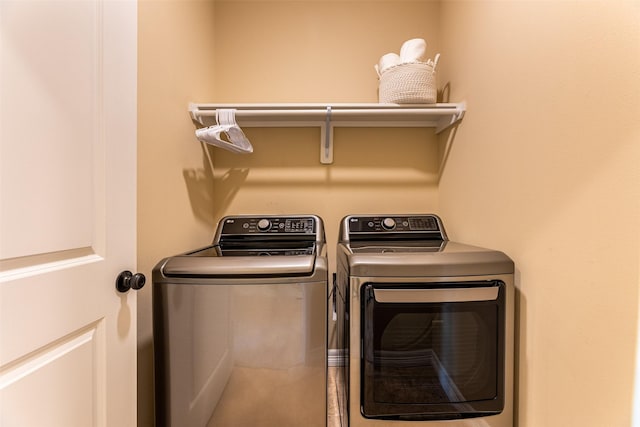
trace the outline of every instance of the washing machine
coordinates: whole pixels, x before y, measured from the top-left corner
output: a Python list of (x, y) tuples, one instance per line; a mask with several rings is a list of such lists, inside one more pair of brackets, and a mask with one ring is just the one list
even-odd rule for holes
[(155, 419), (157, 427), (215, 427), (220, 426), (273, 427), (326, 426), (327, 384), (327, 261), (323, 221), (316, 215), (268, 216), (241, 216), (224, 217), (218, 225), (213, 243), (206, 247), (164, 259), (153, 269), (153, 323), (155, 367)]
[(347, 356), (338, 378), (342, 426), (405, 427), (513, 427), (514, 315), (514, 262), (502, 252), (449, 241), (441, 219), (433, 214), (416, 215), (349, 215), (342, 220), (336, 254), (337, 267), (335, 284), (338, 340)]

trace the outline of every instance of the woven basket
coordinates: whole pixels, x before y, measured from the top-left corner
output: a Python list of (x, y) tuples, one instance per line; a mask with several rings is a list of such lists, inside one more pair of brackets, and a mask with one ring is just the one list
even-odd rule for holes
[(409, 104), (415, 103), (422, 104), (429, 104), (436, 103), (437, 99), (435, 64), (431, 63), (416, 62), (396, 65), (384, 70), (379, 79), (379, 103), (386, 103)]

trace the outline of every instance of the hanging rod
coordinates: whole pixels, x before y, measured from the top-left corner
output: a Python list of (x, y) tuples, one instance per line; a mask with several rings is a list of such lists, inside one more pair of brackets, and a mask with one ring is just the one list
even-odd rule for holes
[(416, 104), (390, 104), (370, 103), (348, 104), (325, 104), (317, 103), (307, 104), (289, 103), (267, 104), (189, 104), (189, 111), (193, 120), (203, 125), (207, 118), (215, 117), (217, 109), (236, 109), (235, 116), (240, 127), (321, 127), (321, 163), (330, 165), (333, 161), (333, 128), (337, 126), (344, 127), (434, 127), (437, 134), (452, 126), (461, 120), (466, 110), (466, 104), (462, 103)]

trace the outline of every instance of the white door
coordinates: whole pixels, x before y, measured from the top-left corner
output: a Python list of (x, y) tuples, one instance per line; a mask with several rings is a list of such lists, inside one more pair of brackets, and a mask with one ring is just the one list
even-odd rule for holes
[(115, 290), (115, 278), (121, 270), (135, 269), (136, 57), (137, 6), (135, 1), (89, 0), (0, 0), (0, 427), (41, 427), (134, 426), (136, 422), (136, 297), (135, 292), (120, 293)]

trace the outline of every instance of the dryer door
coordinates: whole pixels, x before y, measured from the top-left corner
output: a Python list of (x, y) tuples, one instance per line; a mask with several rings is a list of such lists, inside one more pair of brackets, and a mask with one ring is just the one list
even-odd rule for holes
[(370, 418), (420, 419), (449, 419), (501, 413), (504, 405), (504, 356), (503, 352), (505, 335), (505, 284), (500, 281), (484, 282), (432, 283), (427, 284), (369, 283), (361, 288), (363, 349), (361, 403), (363, 416)]

